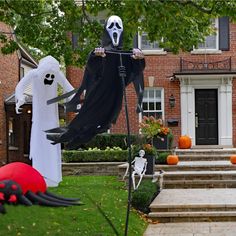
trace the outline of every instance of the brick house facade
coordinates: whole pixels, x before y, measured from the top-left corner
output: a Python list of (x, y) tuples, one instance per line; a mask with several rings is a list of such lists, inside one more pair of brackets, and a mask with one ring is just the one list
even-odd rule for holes
[[(227, 17), (215, 20), (217, 34), (207, 37), (205, 47), (199, 46), (199, 49), (194, 49), (190, 52), (184, 53), (180, 53), (176, 55), (164, 49), (157, 48), (140, 35), (137, 46), (142, 49), (145, 54), (146, 66), (144, 74), (145, 82), (145, 90), (143, 107), (144, 109), (144, 114), (154, 115), (163, 118), (165, 124), (171, 128), (174, 135), (176, 145), (179, 136), (187, 134), (192, 138), (193, 145), (215, 145), (227, 147), (236, 146), (236, 109), (235, 105), (236, 99), (236, 94), (235, 90), (236, 82), (236, 46), (236, 24), (231, 23)], [(129, 111), (129, 115), (132, 133), (139, 133), (139, 122), (142, 116), (135, 113), (136, 101), (136, 97), (133, 86), (131, 84), (127, 89)], [(75, 87), (78, 87), (82, 79), (83, 73), (79, 68), (69, 66), (66, 71), (67, 77)], [(116, 133), (126, 133), (126, 125), (124, 111), (123, 107), (122, 111), (116, 124), (112, 127), (111, 132)], [(170, 104), (171, 98), (174, 103)], [(211, 45), (213, 41), (214, 46)]]
[[(29, 150), (29, 137), (31, 122), (31, 114), (27, 113), (17, 116), (15, 112), (15, 101), (14, 94), (15, 88), (21, 77), (31, 69), (36, 67), (36, 63), (34, 60), (20, 44), (20, 48), (16, 52), (9, 55), (0, 54), (0, 123), (0, 165), (1, 165), (9, 161), (14, 161), (14, 160), (27, 162), (27, 156), (24, 160), (24, 156)], [(0, 28), (2, 32), (7, 32), (9, 37), (15, 37), (9, 32), (12, 32), (10, 27), (0, 21)], [(31, 103), (24, 105), (24, 109), (31, 110)], [(28, 130), (25, 129), (28, 127)]]

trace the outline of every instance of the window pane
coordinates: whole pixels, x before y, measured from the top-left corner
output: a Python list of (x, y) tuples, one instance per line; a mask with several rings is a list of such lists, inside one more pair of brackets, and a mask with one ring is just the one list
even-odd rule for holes
[(148, 96), (147, 92), (148, 94), (147, 90), (144, 90), (143, 100), (144, 98), (145, 100)]
[[(217, 49), (217, 34), (215, 33), (211, 34), (213, 35), (206, 36), (205, 41), (204, 43), (201, 43), (198, 45), (198, 49)], [(217, 27), (216, 23), (216, 19), (212, 19), (212, 27), (216, 29), (216, 31), (219, 30), (215, 27)]]
[(150, 50), (154, 49), (161, 50), (161, 47), (160, 49), (157, 41), (151, 42), (148, 40), (148, 37), (146, 33), (143, 33), (141, 37), (141, 49), (146, 50)]
[(152, 103), (151, 101), (149, 104), (149, 110), (155, 110), (154, 105), (153, 101)]
[(157, 98), (161, 98), (161, 90), (157, 90), (155, 91), (156, 95)]
[(161, 102), (156, 102), (156, 110), (161, 110)]
[(154, 90), (149, 90), (149, 99), (154, 99)]
[(148, 104), (147, 103), (144, 103), (142, 104), (143, 110), (148, 110)]

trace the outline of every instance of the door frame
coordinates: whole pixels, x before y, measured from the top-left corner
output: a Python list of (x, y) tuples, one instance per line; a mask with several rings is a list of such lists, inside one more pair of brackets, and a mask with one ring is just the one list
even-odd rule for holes
[(196, 144), (195, 123), (195, 89), (218, 89), (218, 145), (225, 147), (232, 147), (233, 143), (232, 126), (232, 82), (233, 76), (221, 74), (208, 75), (210, 74), (198, 75), (194, 74), (192, 75), (177, 75), (180, 82), (180, 89), (181, 123), (181, 135), (188, 135), (191, 137), (193, 146), (197, 145)]

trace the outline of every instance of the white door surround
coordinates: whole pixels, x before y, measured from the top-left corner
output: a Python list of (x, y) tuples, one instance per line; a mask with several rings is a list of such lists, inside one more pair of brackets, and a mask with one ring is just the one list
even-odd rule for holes
[(233, 146), (232, 127), (232, 80), (235, 75), (231, 74), (195, 74), (193, 75), (175, 75), (180, 81), (181, 120), (181, 135), (189, 135), (192, 140), (192, 145), (196, 145), (195, 124), (195, 89), (218, 89), (218, 135), (219, 139), (218, 141), (218, 145), (227, 146)]

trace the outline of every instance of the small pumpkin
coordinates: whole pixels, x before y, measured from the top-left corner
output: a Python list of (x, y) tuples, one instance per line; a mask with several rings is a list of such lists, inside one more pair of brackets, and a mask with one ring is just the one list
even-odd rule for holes
[(191, 143), (191, 138), (189, 136), (185, 135), (184, 136), (180, 136), (178, 142), (178, 147), (181, 149), (187, 149), (191, 148), (192, 142)]
[(177, 155), (168, 155), (167, 158), (167, 164), (170, 165), (176, 165), (179, 161), (179, 159)]
[(236, 155), (231, 155), (230, 157), (230, 161), (232, 164), (236, 164)]

